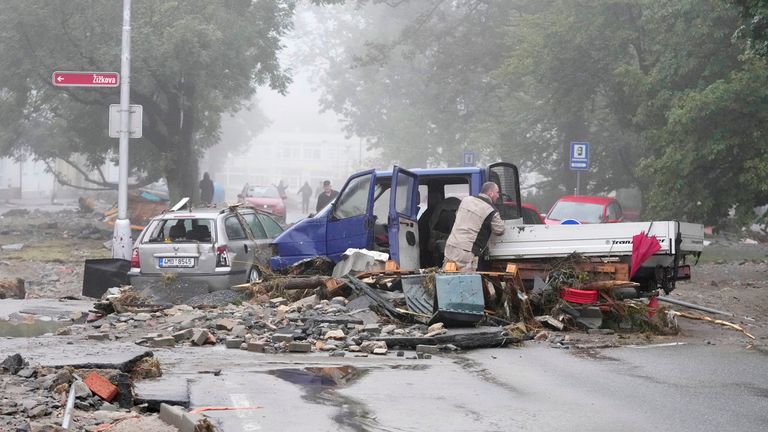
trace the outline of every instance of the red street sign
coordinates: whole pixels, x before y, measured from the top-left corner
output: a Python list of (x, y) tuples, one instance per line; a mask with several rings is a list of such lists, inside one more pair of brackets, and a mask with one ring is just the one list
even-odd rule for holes
[(52, 83), (56, 86), (94, 87), (115, 87), (119, 86), (119, 74), (115, 72), (77, 72), (55, 71), (52, 77)]

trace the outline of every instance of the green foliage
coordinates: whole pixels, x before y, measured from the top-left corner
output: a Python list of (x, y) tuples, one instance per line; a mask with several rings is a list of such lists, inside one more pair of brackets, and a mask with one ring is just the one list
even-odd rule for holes
[(746, 52), (757, 57), (768, 57), (768, 1), (764, 0), (730, 0), (728, 1), (739, 8), (743, 20), (741, 26), (736, 31), (734, 35), (737, 39), (742, 39), (747, 41)]
[(701, 90), (689, 92), (675, 99), (668, 116), (669, 123), (657, 133), (660, 151), (658, 156), (644, 160), (641, 166), (664, 187), (658, 187), (650, 195), (650, 205), (661, 217), (675, 217), (684, 216), (689, 219), (714, 224), (725, 218), (734, 206), (742, 223), (746, 223), (753, 207), (764, 204), (768, 199), (768, 148), (762, 143), (767, 131), (765, 126), (768, 119), (768, 70), (764, 61), (750, 61), (741, 69)]
[(759, 17), (752, 23), (759, 26), (766, 1), (733, 0), (741, 9), (720, 0), (550, 0), (534, 2), (469, 0), (461, 2), (400, 2), (399, 8), (365, 7), (356, 9), (354, 19), (333, 28), (326, 41), (335, 46), (321, 82), (326, 86), (325, 107), (343, 115), (349, 132), (366, 137), (370, 146), (379, 147), (394, 160), (406, 165), (453, 164), (463, 149), (479, 150), (486, 160), (502, 159), (518, 163), (524, 172), (534, 172), (543, 178), (530, 198), (543, 208), (549, 195), (573, 191), (575, 176), (568, 166), (570, 140), (591, 142), (590, 172), (585, 174), (587, 192), (599, 194), (626, 187), (638, 187), (648, 205), (644, 218), (678, 218), (710, 223), (724, 219), (733, 207), (743, 224), (752, 205), (764, 204), (768, 166), (762, 144), (764, 67), (760, 61), (741, 58), (744, 48), (733, 41), (733, 33), (746, 17)]

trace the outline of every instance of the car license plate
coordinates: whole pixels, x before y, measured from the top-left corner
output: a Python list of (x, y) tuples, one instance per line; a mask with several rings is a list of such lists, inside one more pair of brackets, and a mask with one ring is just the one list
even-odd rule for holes
[(177, 257), (172, 258), (159, 258), (159, 267), (164, 268), (190, 268), (195, 266), (195, 258)]

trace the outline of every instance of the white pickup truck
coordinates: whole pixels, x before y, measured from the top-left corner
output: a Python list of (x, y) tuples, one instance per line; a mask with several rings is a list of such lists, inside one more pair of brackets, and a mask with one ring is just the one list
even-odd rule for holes
[(507, 228), (505, 234), (497, 237), (493, 236), (489, 249), (489, 260), (498, 269), (501, 264), (509, 262), (538, 263), (543, 265), (576, 253), (597, 262), (631, 264), (634, 236), (644, 231), (647, 235), (656, 237), (661, 247), (656, 253), (645, 261), (632, 279), (641, 283), (641, 290), (648, 292), (659, 288), (668, 293), (675, 288), (675, 280), (690, 279), (690, 268), (686, 261), (691, 256), (698, 257), (703, 249), (703, 225), (674, 221), (631, 222), (623, 223), (571, 225), (522, 225), (518, 219), (505, 221)]
[(489, 264), (495, 270), (504, 271), (508, 264), (516, 264), (526, 285), (532, 284), (536, 276), (544, 276), (556, 261), (576, 252), (615, 270), (614, 280), (628, 280), (632, 249), (632, 237), (644, 231), (657, 237), (662, 247), (631, 279), (641, 283), (642, 294), (646, 295), (660, 288), (671, 292), (676, 280), (690, 278), (690, 267), (684, 264), (688, 255), (701, 253), (703, 246), (703, 226), (673, 221), (576, 225), (523, 225), (518, 169), (513, 164), (498, 162), (485, 168), (469, 167), (406, 170), (396, 166), (392, 171), (367, 170), (351, 175), (333, 202), (313, 216), (298, 222), (273, 241), (272, 271), (283, 271), (298, 261), (324, 255), (337, 263), (348, 248), (369, 249), (388, 253), (401, 269), (412, 270), (442, 266), (444, 246), (450, 233), (461, 197), (479, 193), (483, 182), (493, 181), (500, 187), (500, 199), (496, 206), (508, 229), (505, 235), (496, 239), (490, 246)]

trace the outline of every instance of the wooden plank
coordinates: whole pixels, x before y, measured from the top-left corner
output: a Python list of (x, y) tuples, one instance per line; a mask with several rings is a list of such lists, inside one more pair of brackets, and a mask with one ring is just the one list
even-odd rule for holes
[(375, 337), (371, 340), (385, 341), (388, 347), (413, 348), (417, 345), (438, 345), (451, 344), (462, 349), (497, 347), (520, 342), (520, 338), (507, 335), (502, 327), (482, 327), (473, 329), (449, 329), (448, 333), (441, 335), (431, 337), (395, 336)]

